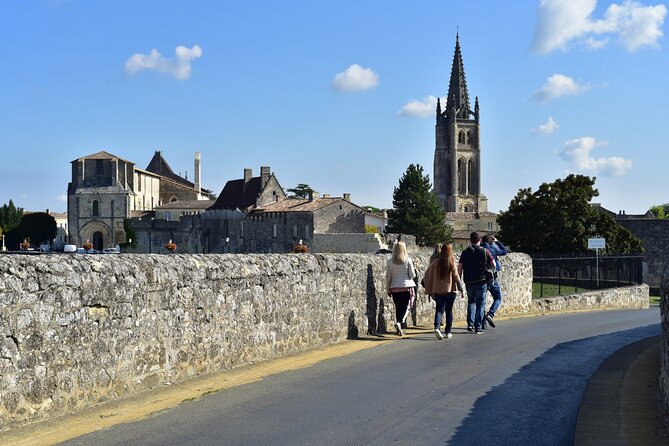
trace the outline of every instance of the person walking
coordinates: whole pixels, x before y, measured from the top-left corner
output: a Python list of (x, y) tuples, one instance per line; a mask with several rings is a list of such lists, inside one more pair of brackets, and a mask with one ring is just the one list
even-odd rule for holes
[(493, 234), (488, 234), (482, 240), (481, 247), (489, 250), (495, 262), (495, 272), (493, 280), (488, 289), (493, 298), (493, 302), (487, 313), (485, 313), (485, 321), (493, 328), (497, 327), (493, 319), (496, 312), (502, 304), (502, 297), (501, 288), (499, 282), (499, 275), (501, 271), (501, 263), (498, 257), (506, 255), (508, 251), (504, 244), (498, 240), (496, 238)]
[(463, 298), (463, 290), (453, 254), (452, 247), (450, 244), (442, 244), (439, 255), (436, 259), (432, 261), (424, 275), (423, 280), (426, 294), (431, 295), (435, 302), (434, 332), (437, 338), (441, 340), (445, 337), (441, 332), (440, 328), (442, 318), (445, 312), (446, 318), (445, 334), (448, 339), (452, 337), (451, 331), (453, 320), (453, 306), (456, 296), (458, 290)]
[(479, 334), (483, 334), (483, 325), (487, 285), (486, 278), (486, 270), (494, 268), (495, 266), (494, 260), (490, 252), (480, 246), (481, 241), (481, 237), (479, 233), (475, 231), (470, 234), (470, 246), (462, 252), (458, 265), (458, 273), (462, 276), (465, 283), (468, 299), (467, 324), (467, 330)]
[(411, 304), (415, 297), (414, 292), (416, 273), (412, 260), (407, 254), (406, 245), (403, 241), (398, 241), (393, 247), (393, 252), (391, 258), (387, 261), (386, 286), (388, 296), (392, 296), (396, 311), (396, 332), (399, 337), (404, 336), (403, 326), (410, 311)]

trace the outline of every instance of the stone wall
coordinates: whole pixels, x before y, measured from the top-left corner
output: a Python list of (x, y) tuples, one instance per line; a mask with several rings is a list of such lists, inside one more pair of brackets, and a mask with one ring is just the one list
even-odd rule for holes
[[(348, 337), (385, 332), (394, 323), (394, 307), (385, 290), (386, 255), (341, 254), (187, 255), (53, 255), (33, 256), (0, 255), (0, 430), (20, 422), (36, 420), (82, 409), (93, 404), (163, 384), (181, 381), (198, 374), (215, 372), (344, 340)], [(504, 271), (501, 279), (505, 300), (500, 315), (531, 312), (531, 258), (522, 254), (510, 254), (502, 259)], [(433, 324), (433, 302), (421, 292), (417, 300), (416, 323), (428, 327)], [(429, 254), (413, 254), (418, 273), (424, 272)], [(457, 321), (465, 318), (465, 300), (457, 298), (454, 312)]]
[(313, 253), (374, 253), (383, 247), (387, 249), (387, 245), (382, 239), (381, 234), (369, 233), (362, 233), (356, 234), (350, 233), (338, 234), (335, 233), (331, 234), (314, 234), (313, 239)]
[(628, 219), (617, 218), (616, 222), (626, 228), (636, 237), (643, 241), (645, 252), (643, 253), (644, 271), (644, 283), (648, 284), (654, 292), (658, 291), (662, 281), (662, 277), (669, 268), (669, 220), (659, 219), (642, 219), (626, 218)]
[(609, 309), (649, 309), (649, 287), (645, 284), (626, 287), (605, 289), (589, 292), (538, 299), (533, 299), (529, 311), (538, 313), (557, 312), (563, 312), (584, 310)]
[(662, 398), (666, 412), (669, 412), (669, 277), (664, 277), (661, 286), (660, 291), (661, 299), (660, 303), (661, 315), (661, 325), (663, 330), (660, 351), (660, 385), (662, 393)]

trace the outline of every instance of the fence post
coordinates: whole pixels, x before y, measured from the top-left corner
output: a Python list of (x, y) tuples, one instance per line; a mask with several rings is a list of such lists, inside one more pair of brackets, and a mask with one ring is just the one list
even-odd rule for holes
[(575, 267), (574, 272), (574, 291), (577, 295), (578, 291), (578, 268), (579, 264), (578, 259), (577, 257), (574, 257), (574, 263)]

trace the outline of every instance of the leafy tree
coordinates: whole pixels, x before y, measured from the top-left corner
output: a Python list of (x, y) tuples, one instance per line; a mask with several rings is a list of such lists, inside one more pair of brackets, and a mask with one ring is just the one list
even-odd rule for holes
[(57, 230), (57, 225), (53, 216), (43, 212), (36, 212), (23, 215), (18, 226), (17, 226), (6, 233), (6, 244), (9, 249), (18, 249), (18, 245), (25, 239), (31, 242), (32, 247), (36, 247), (43, 243), (51, 242), (56, 236)]
[(386, 232), (393, 233), (415, 234), (417, 243), (422, 246), (431, 246), (436, 243), (452, 241), (452, 228), (446, 224), (445, 216), (438, 199), (433, 190), (428, 176), (424, 175), (422, 166), (411, 164), (399, 182), (399, 186), (394, 188), (393, 197), (393, 209), (388, 212), (389, 221)]
[(294, 188), (290, 188), (286, 191), (292, 195), (288, 197), (293, 198), (307, 199), (309, 196), (309, 194), (315, 192), (310, 186), (306, 184), (300, 183)]
[(607, 252), (620, 253), (643, 252), (643, 244), (626, 229), (616, 223), (613, 217), (598, 210), (589, 204), (592, 198), (600, 194), (594, 187), (596, 178), (573, 174), (563, 179), (558, 179), (552, 183), (543, 183), (535, 193), (529, 188), (520, 189), (510, 204), (508, 210), (500, 213), (497, 221), (501, 228), (500, 237), (515, 250), (530, 253), (569, 253), (588, 252), (587, 238), (599, 236), (606, 238)]
[(5, 232), (7, 232), (14, 228), (18, 226), (24, 212), (22, 208), (17, 208), (14, 204), (12, 200), (10, 199), (8, 204), (4, 204), (0, 209), (0, 228)]
[(652, 206), (649, 210), (651, 211), (656, 218), (661, 219), (669, 219), (669, 203), (664, 203), (666, 204)]

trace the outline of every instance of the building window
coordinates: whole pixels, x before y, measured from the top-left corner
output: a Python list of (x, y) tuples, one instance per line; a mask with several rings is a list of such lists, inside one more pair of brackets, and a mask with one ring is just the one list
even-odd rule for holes
[(465, 135), (464, 131), (460, 131), (458, 135), (458, 143), (465, 143)]
[(467, 163), (467, 193), (472, 194), (470, 193), (474, 193), (473, 182), (473, 162), (470, 158)]
[(141, 192), (142, 190), (142, 186), (143, 178), (140, 174), (140, 176), (138, 176), (138, 181), (137, 183), (138, 187), (138, 191)]
[(97, 161), (96, 159), (95, 172), (95, 173), (98, 178), (102, 176), (104, 173), (104, 160), (98, 159)]
[(99, 217), (99, 202), (96, 200), (95, 199), (92, 203), (92, 215), (97, 217), (98, 215)]
[(493, 222), (488, 222), (488, 230), (491, 231), (493, 230)]

